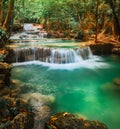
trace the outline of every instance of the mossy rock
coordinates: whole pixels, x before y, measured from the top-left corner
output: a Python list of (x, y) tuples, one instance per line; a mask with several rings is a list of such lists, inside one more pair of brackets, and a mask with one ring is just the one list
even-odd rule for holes
[(64, 113), (60, 113), (53, 115), (55, 116), (51, 116), (49, 120), (47, 120), (49, 121), (45, 123), (45, 125), (44, 129), (108, 129), (108, 128), (105, 124), (98, 121), (95, 121), (85, 120), (81, 117), (78, 117), (74, 115), (67, 112), (62, 112)]

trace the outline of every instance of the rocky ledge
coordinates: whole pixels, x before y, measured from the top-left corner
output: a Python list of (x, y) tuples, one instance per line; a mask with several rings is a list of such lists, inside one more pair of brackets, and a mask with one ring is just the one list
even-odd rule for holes
[(108, 129), (108, 127), (104, 124), (98, 121), (95, 121), (85, 120), (82, 118), (76, 117), (75, 115), (65, 112), (61, 113), (60, 113), (53, 115), (55, 116), (51, 116), (49, 120), (47, 120), (49, 121), (45, 123), (45, 125), (44, 129)]
[(95, 44), (91, 44), (89, 45), (93, 53), (93, 54), (98, 55), (107, 55), (111, 54), (120, 55), (120, 44), (114, 43), (93, 43)]
[(0, 70), (3, 69), (3, 70), (6, 69), (11, 69), (12, 67), (12, 65), (4, 62), (5, 63), (1, 62), (0, 63)]

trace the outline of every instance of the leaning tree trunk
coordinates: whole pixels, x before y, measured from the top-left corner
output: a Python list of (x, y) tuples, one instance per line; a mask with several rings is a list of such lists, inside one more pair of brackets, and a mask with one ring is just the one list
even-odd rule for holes
[(96, 7), (95, 17), (96, 21), (95, 34), (95, 42), (97, 42), (98, 32), (98, 10), (99, 4), (99, 0), (97, 0)]
[(114, 36), (119, 38), (120, 41), (120, 30), (119, 17), (118, 19), (116, 14), (115, 7), (115, 2), (114, 4), (113, 0), (109, 0), (111, 1), (109, 3), (112, 10), (113, 17), (114, 19)]
[(14, 0), (10, 0), (10, 2), (8, 8), (7, 14), (5, 20), (3, 24), (3, 28), (7, 29), (5, 30), (8, 31), (9, 31), (11, 23), (13, 16), (12, 18), (13, 14), (12, 16), (13, 12), (14, 4)]
[(0, 27), (2, 27), (2, 2), (4, 1), (0, 0)]

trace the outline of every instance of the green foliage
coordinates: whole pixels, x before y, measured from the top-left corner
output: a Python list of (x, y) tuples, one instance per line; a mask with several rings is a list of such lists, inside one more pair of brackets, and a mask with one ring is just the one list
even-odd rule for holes
[(4, 30), (0, 28), (0, 48), (4, 48), (8, 42), (9, 38), (8, 34), (7, 34), (5, 30), (4, 32)]
[[(71, 32), (79, 32), (79, 30), (86, 31), (92, 30), (95, 34), (96, 24), (96, 19), (98, 23), (98, 34), (106, 26), (106, 22), (108, 22), (108, 25), (110, 28), (109, 23), (112, 22), (113, 22), (113, 18), (112, 11), (110, 5), (110, 0), (15, 0), (15, 5), (14, 14), (15, 22), (19, 21), (20, 23), (29, 22), (34, 22), (43, 24), (48, 31), (51, 30), (56, 30), (62, 31), (66, 33)], [(120, 17), (120, 1), (118, 0), (117, 0), (113, 2), (115, 3), (114, 4), (116, 16)], [(4, 9), (3, 11), (5, 15), (7, 5), (9, 0), (5, 0), (4, 5)], [(96, 12), (97, 14), (97, 19), (96, 16)], [(98, 5), (98, 10), (97, 8)]]
[(38, 22), (41, 14), (42, 9), (41, 2), (40, 0), (32, 1), (34, 0), (25, 0), (27, 1), (21, 0), (16, 0), (15, 3), (15, 12), (16, 16), (15, 14), (15, 20), (18, 20), (22, 22), (26, 22), (26, 20), (30, 22), (32, 21), (37, 22)]
[(4, 61), (4, 59), (6, 56), (6, 54), (1, 54), (0, 52), (0, 62)]

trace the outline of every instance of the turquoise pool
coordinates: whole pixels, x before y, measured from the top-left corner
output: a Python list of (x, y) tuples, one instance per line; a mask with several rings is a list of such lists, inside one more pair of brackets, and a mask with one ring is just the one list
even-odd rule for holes
[(50, 107), (53, 114), (59, 112), (67, 111), (68, 112), (84, 116), (87, 119), (94, 120), (98, 120), (105, 123), (108, 127), (110, 129), (119, 129), (120, 125), (120, 87), (118, 87), (113, 83), (116, 78), (120, 78), (120, 58), (115, 56), (111, 56), (107, 57), (94, 57), (94, 60), (91, 60), (75, 64), (50, 64), (39, 62), (27, 62), (19, 64), (13, 64), (15, 65), (13, 69), (12, 70), (12, 79), (14, 80), (18, 80), (25, 84), (24, 89), (21, 91), (24, 93), (40, 93), (46, 95), (50, 95), (54, 96), (54, 101)]

